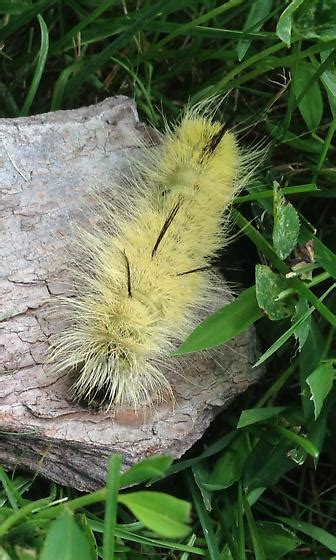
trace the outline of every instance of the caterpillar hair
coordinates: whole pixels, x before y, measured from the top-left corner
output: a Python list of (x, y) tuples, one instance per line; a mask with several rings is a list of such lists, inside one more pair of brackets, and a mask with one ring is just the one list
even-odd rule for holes
[(74, 398), (92, 402), (98, 398), (108, 407), (126, 404), (136, 408), (163, 398), (164, 394), (170, 391), (169, 372), (170, 355), (194, 328), (199, 320), (199, 309), (218, 309), (218, 299), (223, 306), (223, 280), (219, 281), (211, 266), (212, 261), (227, 239), (228, 210), (233, 198), (242, 184), (243, 157), (238, 147), (235, 136), (211, 115), (211, 111), (200, 107), (187, 110), (180, 122), (170, 128), (161, 137), (159, 145), (145, 148), (145, 156), (141, 163), (135, 164), (134, 179), (136, 185), (135, 194), (126, 198), (117, 210), (105, 203), (106, 225), (90, 233), (84, 232), (80, 235), (85, 266), (78, 269), (75, 282), (76, 297), (62, 299), (66, 320), (65, 328), (53, 338), (50, 358), (56, 371), (67, 371), (76, 376), (72, 390)]

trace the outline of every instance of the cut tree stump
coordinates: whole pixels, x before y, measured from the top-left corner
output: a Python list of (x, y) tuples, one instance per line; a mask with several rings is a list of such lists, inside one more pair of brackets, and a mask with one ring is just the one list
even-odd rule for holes
[(68, 247), (74, 237), (74, 224), (95, 223), (96, 217), (89, 194), (92, 187), (108, 189), (112, 196), (118, 193), (121, 175), (127, 173), (128, 157), (139, 150), (139, 140), (146, 132), (138, 120), (134, 103), (125, 97), (115, 97), (93, 106), (23, 118), (0, 120), (0, 258), (0, 429), (1, 433), (0, 462), (7, 468), (16, 466), (36, 472), (59, 483), (83, 490), (94, 490), (105, 483), (108, 457), (114, 452), (122, 453), (125, 468), (145, 457), (154, 454), (168, 454), (178, 458), (201, 437), (213, 418), (239, 394), (259, 378), (262, 372), (251, 368), (257, 354), (254, 330), (248, 331), (221, 350), (221, 362), (225, 364), (225, 371), (218, 371), (216, 360), (200, 354), (195, 370), (178, 373), (170, 378), (175, 396), (175, 403), (167, 402), (139, 414), (125, 408), (108, 412), (91, 410), (70, 400), (68, 375), (53, 375), (44, 363), (50, 335), (60, 327), (48, 310), (53, 296), (66, 292)]

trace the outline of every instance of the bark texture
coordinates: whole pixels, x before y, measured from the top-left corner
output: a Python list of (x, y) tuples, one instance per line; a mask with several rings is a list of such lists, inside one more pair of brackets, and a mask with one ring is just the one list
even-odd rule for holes
[(123, 97), (109, 98), (95, 106), (23, 118), (0, 120), (0, 422), (0, 462), (7, 467), (15, 466), (36, 472), (57, 482), (83, 490), (95, 489), (105, 483), (107, 460), (113, 452), (121, 452), (126, 467), (153, 453), (167, 453), (179, 458), (202, 435), (215, 415), (261, 376), (261, 371), (250, 368), (256, 357), (256, 342), (253, 329), (220, 350), (220, 361), (225, 364), (225, 371), (218, 371), (217, 360), (205, 355), (198, 357), (193, 370), (185, 366), (182, 377), (178, 372), (171, 381), (177, 402), (167, 402), (154, 409), (135, 413), (127, 408), (107, 412), (90, 410), (69, 400), (70, 381), (67, 375), (54, 376), (44, 364), (50, 334), (61, 327), (50, 314), (49, 307), (53, 296), (67, 291), (69, 255), (67, 248), (73, 238), (74, 224), (96, 222), (97, 217), (89, 193), (93, 186), (104, 189), (117, 196), (121, 175), (127, 172), (129, 156), (139, 149), (139, 140), (145, 133), (138, 119), (133, 102)]

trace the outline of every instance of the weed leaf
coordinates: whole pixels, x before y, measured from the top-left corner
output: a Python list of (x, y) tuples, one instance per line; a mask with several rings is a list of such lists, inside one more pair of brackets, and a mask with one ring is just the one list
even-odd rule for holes
[(307, 63), (302, 63), (297, 66), (295, 74), (293, 77), (293, 84), (295, 96), (298, 100), (298, 104), (300, 112), (307, 126), (308, 130), (315, 130), (319, 125), (321, 121), (323, 112), (323, 102), (319, 84), (317, 80), (311, 84), (311, 80), (315, 72), (315, 71), (312, 65)]
[(40, 558), (40, 560), (93, 560), (90, 546), (83, 534), (74, 520), (72, 516), (65, 508), (62, 513), (51, 525), (46, 537)]
[(333, 385), (334, 377), (334, 369), (330, 363), (323, 363), (309, 375), (306, 381), (309, 386), (311, 394), (310, 398), (313, 402), (314, 406), (314, 411), (315, 419), (317, 419), (322, 409), (323, 404), (327, 396), (331, 390)]
[(277, 182), (274, 182), (274, 216), (273, 239), (274, 248), (277, 254), (280, 258), (285, 259), (291, 252), (297, 243), (300, 227), (300, 223), (298, 215), (295, 209), (280, 193)]
[(119, 495), (118, 501), (128, 507), (132, 512), (146, 527), (167, 538), (183, 538), (191, 531), (187, 524), (190, 519), (190, 505), (186, 502), (169, 495), (157, 492), (145, 492), (141, 491), (133, 493)]
[(293, 314), (294, 308), (291, 298), (277, 300), (278, 296), (287, 289), (287, 281), (279, 274), (274, 273), (267, 265), (256, 265), (256, 295), (258, 304), (265, 312), (268, 317), (273, 320), (279, 320)]

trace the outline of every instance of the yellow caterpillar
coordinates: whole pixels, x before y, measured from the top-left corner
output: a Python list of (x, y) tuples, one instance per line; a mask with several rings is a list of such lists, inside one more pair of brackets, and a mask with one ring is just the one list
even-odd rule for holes
[(125, 208), (110, 213), (111, 222), (99, 232), (84, 235), (82, 242), (88, 261), (77, 276), (77, 298), (66, 300), (67, 327), (53, 341), (51, 358), (57, 370), (66, 370), (77, 375), (73, 389), (75, 398), (93, 401), (98, 396), (108, 408), (113, 405), (128, 404), (135, 408), (160, 399), (165, 392), (170, 390), (169, 375), (163, 373), (165, 363), (172, 352), (195, 327), (200, 308), (211, 308), (223, 291), (209, 263), (225, 242), (225, 214), (237, 190), (242, 160), (234, 135), (200, 108), (187, 111), (181, 122), (165, 132), (158, 147), (148, 148), (146, 162), (138, 166), (136, 195), (125, 204)]

